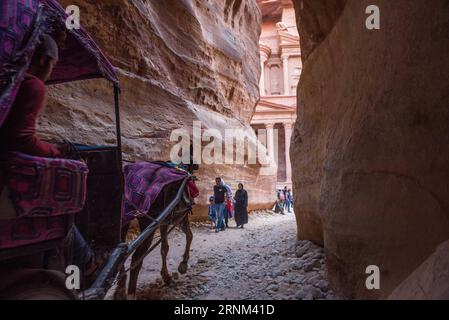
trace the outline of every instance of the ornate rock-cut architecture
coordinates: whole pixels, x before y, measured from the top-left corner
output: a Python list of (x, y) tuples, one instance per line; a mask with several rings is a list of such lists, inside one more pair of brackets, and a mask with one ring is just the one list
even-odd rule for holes
[(257, 131), (261, 129), (266, 129), (268, 139), (267, 144), (269, 153), (273, 155), (277, 165), (277, 188), (285, 186), (292, 187), (292, 176), (290, 156), (290, 144), (292, 133), (292, 129), (296, 120), (297, 106), (296, 95), (298, 83), (302, 72), (301, 52), (299, 42), (299, 37), (293, 3), (289, 0), (282, 0), (274, 1), (260, 0), (258, 3), (263, 15), (260, 42), (261, 68), (260, 91), (261, 99), (257, 106), (250, 125)]

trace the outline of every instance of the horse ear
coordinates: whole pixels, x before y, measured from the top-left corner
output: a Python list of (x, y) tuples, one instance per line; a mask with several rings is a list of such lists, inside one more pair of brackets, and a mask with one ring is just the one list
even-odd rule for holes
[(66, 46), (67, 36), (67, 32), (65, 28), (61, 25), (58, 25), (54, 27), (54, 30), (51, 35), (52, 37), (56, 42), (60, 51), (62, 51), (64, 50)]
[(193, 156), (194, 152), (194, 149), (193, 144), (191, 141), (190, 148), (190, 162), (191, 160), (190, 164), (193, 164), (194, 154)]

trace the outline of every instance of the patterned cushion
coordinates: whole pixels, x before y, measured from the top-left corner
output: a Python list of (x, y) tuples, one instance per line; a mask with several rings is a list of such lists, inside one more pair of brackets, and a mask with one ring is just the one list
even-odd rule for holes
[(0, 214), (0, 222), (1, 224), (1, 220), (10, 219), (12, 219), (16, 217), (16, 212), (12, 203), (9, 196), (9, 192), (8, 188), (4, 187), (3, 188), (0, 181), (0, 209), (1, 207)]
[(54, 216), (50, 217), (37, 217), (27, 218), (27, 217), (8, 220), (0, 220), (0, 249), (10, 249), (44, 242), (52, 240), (63, 239), (66, 232), (66, 227), (65, 216)]
[(6, 177), (6, 185), (9, 190), (10, 198), (15, 208), (17, 217), (30, 217), (55, 216), (80, 212), (84, 207), (86, 196), (86, 184), (88, 169), (84, 163), (77, 161), (61, 159), (52, 159), (35, 157), (19, 153), (8, 153), (0, 156), (0, 161), (2, 169)]

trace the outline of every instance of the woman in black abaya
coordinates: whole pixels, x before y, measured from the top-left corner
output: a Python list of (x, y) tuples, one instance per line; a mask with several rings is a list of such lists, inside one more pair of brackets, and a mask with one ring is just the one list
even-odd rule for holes
[(248, 202), (248, 196), (247, 192), (244, 188), (243, 184), (240, 183), (238, 187), (238, 191), (236, 193), (234, 198), (235, 202), (235, 206), (234, 210), (235, 218), (237, 225), (238, 228), (244, 228), (244, 225), (248, 223), (248, 214), (247, 210)]

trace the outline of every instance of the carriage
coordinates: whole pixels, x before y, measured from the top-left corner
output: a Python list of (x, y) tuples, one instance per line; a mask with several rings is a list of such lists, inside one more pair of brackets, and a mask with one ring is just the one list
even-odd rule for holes
[[(115, 69), (85, 30), (80, 28), (66, 30), (67, 35), (59, 60), (47, 84), (54, 85), (90, 79), (102, 79), (111, 83), (115, 105), (116, 144), (111, 146), (91, 146), (72, 144), (73, 159), (45, 159), (18, 153), (0, 154), (0, 298), (15, 299), (104, 299), (107, 292), (117, 279), (117, 275), (127, 259), (152, 235), (161, 223), (181, 205), (187, 210), (193, 206), (187, 187), (194, 177), (186, 171), (179, 179), (178, 189), (171, 201), (164, 206), (135, 240), (127, 244), (122, 242), (123, 204), (125, 185), (121, 141), (120, 114), (120, 85)], [(0, 3), (0, 128), (4, 122), (11, 107), (41, 35), (65, 26), (67, 15), (56, 0), (13, 0)], [(74, 224), (98, 257), (103, 257), (103, 262), (93, 280), (81, 279), (81, 287), (77, 290), (67, 287), (65, 273), (70, 262), (63, 253), (66, 246), (67, 237)]]

